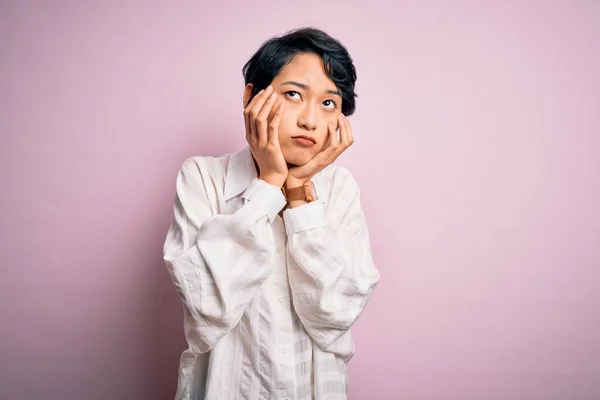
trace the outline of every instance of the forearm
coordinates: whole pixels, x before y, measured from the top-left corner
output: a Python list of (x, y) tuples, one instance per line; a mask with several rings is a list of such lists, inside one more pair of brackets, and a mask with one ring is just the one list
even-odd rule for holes
[(291, 256), (288, 267), (295, 308), (307, 330), (320, 346), (327, 349), (333, 342), (347, 331), (363, 311), (374, 288), (379, 280), (379, 273), (374, 267), (369, 243), (368, 232), (361, 213), (349, 214), (340, 227), (326, 227), (324, 213), (324, 204), (316, 202), (298, 208), (287, 210), (284, 214), (288, 236), (288, 249)]
[(170, 275), (194, 328), (203, 339), (203, 351), (208, 351), (222, 335), (226, 334), (237, 322), (256, 292), (271, 272), (274, 246), (271, 222), (284, 203), (281, 193), (275, 188), (266, 187), (258, 182), (250, 187), (245, 194), (248, 198), (245, 204), (232, 215), (213, 215), (206, 218), (195, 233), (189, 222), (188, 216), (178, 200), (175, 207), (175, 219), (169, 230), (164, 248), (164, 258)]

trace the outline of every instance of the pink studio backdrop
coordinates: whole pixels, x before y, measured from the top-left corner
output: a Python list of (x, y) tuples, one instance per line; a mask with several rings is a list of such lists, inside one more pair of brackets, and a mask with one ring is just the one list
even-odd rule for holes
[(241, 67), (264, 39), (302, 25), (317, 25), (345, 42), (358, 68), (358, 110), (352, 120), (356, 145), (338, 161), (352, 169), (363, 189), (363, 201), (370, 223), (374, 254), (383, 279), (366, 311), (354, 327), (357, 353), (350, 366), (351, 400), (591, 400), (600, 398), (600, 4), (592, 1), (400, 2), (273, 2), (57, 1), (3, 1), (0, 6), (0, 226), (0, 399), (170, 399), (174, 396), (178, 362), (184, 343), (181, 307), (162, 262), (162, 244), (170, 221), (176, 171), (186, 157), (235, 151), (244, 145)]

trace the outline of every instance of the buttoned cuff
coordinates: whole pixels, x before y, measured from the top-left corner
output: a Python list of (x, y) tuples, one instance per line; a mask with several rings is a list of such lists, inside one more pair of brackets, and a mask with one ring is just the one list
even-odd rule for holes
[(280, 188), (277, 187), (257, 178), (255, 178), (251, 183), (242, 196), (246, 200), (256, 205), (269, 219), (270, 223), (273, 223), (277, 215), (283, 208), (286, 204), (286, 200)]
[(303, 231), (316, 228), (325, 227), (325, 204), (321, 200), (285, 210), (283, 216), (287, 235), (291, 235)]

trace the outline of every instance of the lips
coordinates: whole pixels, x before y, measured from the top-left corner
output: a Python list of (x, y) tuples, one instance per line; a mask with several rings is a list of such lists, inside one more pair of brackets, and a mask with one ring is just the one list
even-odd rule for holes
[(314, 144), (316, 144), (316, 140), (313, 138), (308, 136), (302, 135), (298, 136), (293, 136), (292, 139), (299, 139), (309, 141), (313, 143)]

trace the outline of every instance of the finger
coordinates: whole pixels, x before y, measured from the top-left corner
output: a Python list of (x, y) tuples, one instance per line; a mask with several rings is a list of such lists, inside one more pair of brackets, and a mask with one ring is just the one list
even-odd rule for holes
[[(269, 85), (268, 87), (262, 90), (258, 93), (254, 97), (251, 101), (246, 108), (247, 110), (251, 110), (257, 107), (257, 104), (262, 104), (268, 98), (272, 91), (272, 86)], [(258, 105), (258, 109), (260, 110), (261, 106), (262, 105)]]
[(249, 141), (251, 137), (251, 129), (250, 112), (252, 109), (258, 98), (260, 98), (263, 93), (264, 93), (264, 89), (263, 89), (256, 94), (245, 108), (243, 113), (244, 115), (245, 124), (246, 132), (246, 139)]
[[(339, 150), (341, 144), (338, 138), (337, 132), (338, 128), (333, 124), (329, 124), (328, 129), (328, 144), (322, 151), (320, 155), (320, 159), (324, 166), (331, 164), (337, 158)], [(340, 123), (337, 127), (340, 127), (340, 133), (342, 128)]]
[(319, 165), (320, 166), (324, 166), (328, 164), (328, 161), (333, 154), (335, 150), (336, 146), (336, 127), (332, 124), (328, 124), (328, 130), (327, 145), (318, 153), (310, 160), (311, 164)]
[(340, 140), (336, 144), (333, 157), (336, 158), (347, 148), (346, 144), (348, 143), (348, 126), (341, 113), (338, 119), (339, 123)]
[(335, 130), (335, 126), (332, 124), (328, 124), (327, 129), (327, 134), (324, 140), (322, 148), (320, 149), (319, 153), (324, 151), (330, 147), (331, 147), (331, 138), (334, 134)]
[(284, 108), (284, 103), (280, 103), (273, 118), (269, 124), (268, 140), (269, 144), (279, 147), (278, 133), (279, 135), (279, 127), (281, 120)]
[(248, 111), (251, 134), (258, 142), (258, 133), (256, 123), (256, 119), (262, 108), (264, 104), (269, 97), (272, 91), (272, 87), (270, 86), (264, 90), (260, 96), (256, 96), (256, 100), (251, 107), (249, 105), (249, 111)]
[(325, 151), (326, 150), (330, 152), (336, 147), (338, 141), (337, 138), (337, 129), (335, 125), (333, 124), (329, 124), (328, 129), (328, 141), (327, 145), (324, 150)]
[(340, 142), (342, 142), (344, 149), (346, 149), (353, 144), (354, 140), (352, 129), (349, 121), (346, 116), (343, 116), (344, 127), (345, 127), (344, 131), (344, 135), (340, 137)]
[(322, 150), (313, 157), (316, 161), (322, 164), (327, 164), (327, 161), (333, 153), (336, 145), (336, 128), (334, 124), (328, 124), (328, 134), (326, 138), (326, 144)]
[(256, 119), (256, 125), (258, 134), (259, 146), (266, 146), (268, 142), (268, 130), (269, 128), (268, 117), (274, 104), (275, 104), (277, 97), (277, 93), (272, 93), (264, 104), (261, 110)]
[(269, 98), (272, 92), (272, 86), (268, 86), (262, 94), (252, 106), (249, 112), (250, 124), (252, 135), (256, 138), (257, 142), (260, 142), (259, 133), (257, 123), (258, 116), (265, 103)]
[(257, 93), (246, 106), (245, 108), (245, 112), (247, 110), (251, 110), (254, 105), (263, 95), (263, 94), (265, 91), (265, 89), (263, 89)]

